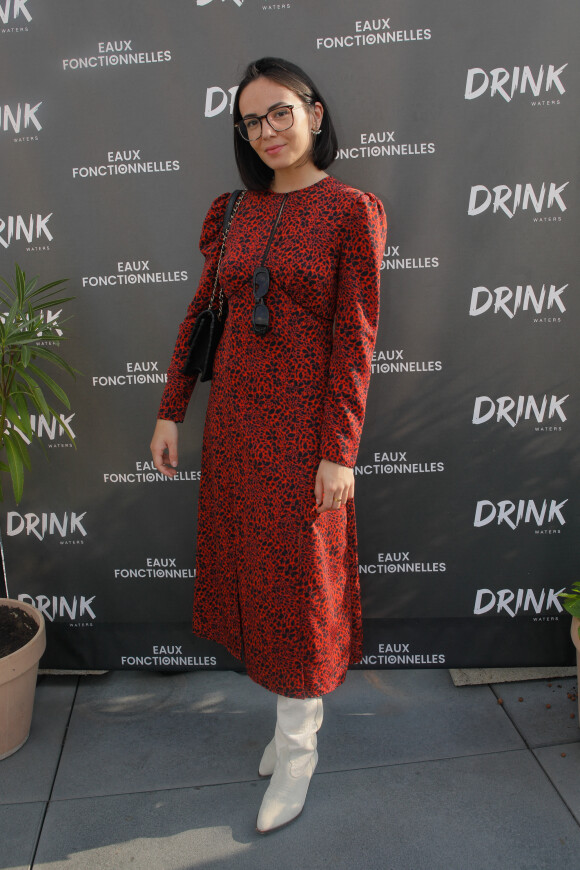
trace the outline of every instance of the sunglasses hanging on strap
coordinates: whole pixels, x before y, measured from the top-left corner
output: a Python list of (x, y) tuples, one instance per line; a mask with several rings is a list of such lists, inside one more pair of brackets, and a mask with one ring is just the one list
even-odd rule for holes
[(252, 326), (256, 335), (264, 336), (270, 329), (269, 316), (269, 311), (264, 301), (264, 299), (269, 289), (270, 279), (270, 274), (268, 269), (265, 265), (266, 260), (288, 196), (287, 192), (283, 197), (276, 219), (273, 225), (267, 245), (260, 265), (255, 268), (253, 275), (253, 289), (255, 304), (252, 315)]
[[(238, 208), (241, 203), (246, 192), (245, 190), (236, 190), (231, 195), (227, 205), (224, 217), (222, 232), (222, 243), (218, 259), (212, 293), (207, 309), (201, 312), (195, 320), (189, 341), (189, 350), (187, 358), (182, 370), (182, 374), (189, 376), (199, 375), (201, 381), (211, 380), (213, 372), (213, 363), (218, 344), (223, 332), (226, 314), (226, 303), (222, 288), (219, 284), (219, 271), (228, 233)], [(213, 307), (218, 285), (219, 289), (217, 309)]]

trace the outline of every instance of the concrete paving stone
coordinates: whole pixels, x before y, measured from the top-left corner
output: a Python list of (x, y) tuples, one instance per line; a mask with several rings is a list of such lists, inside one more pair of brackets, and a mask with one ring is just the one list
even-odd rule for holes
[(505, 709), (529, 746), (533, 748), (548, 745), (580, 741), (580, 730), (578, 723), (577, 680), (573, 678), (496, 685), (492, 689), (502, 700)]
[(28, 870), (31, 863), (45, 808), (45, 802), (24, 803), (0, 805), (0, 870)]
[[(235, 672), (202, 672), (165, 676), (153, 673), (121, 672), (82, 680), (54, 790), (56, 799), (255, 780), (261, 752), (273, 733), (275, 721), (275, 696)], [(523, 742), (488, 687), (455, 689), (447, 671), (350, 671), (345, 684), (325, 698), (325, 718), (320, 738), (320, 771), (337, 770), (523, 748)]]
[(517, 749), (523, 748), (523, 742), (498, 704), (492, 691), (486, 686), (455, 688), (448, 670), (402, 670), (350, 671), (343, 685), (324, 699), (325, 717), (320, 736), (320, 770), (339, 770)]
[(48, 800), (55, 774), (70, 712), (74, 699), (78, 677), (51, 677), (45, 676), (38, 679), (30, 735), (24, 746), (15, 753), (0, 762), (0, 804), (9, 804), (42, 800)]
[(56, 799), (199, 785), (255, 779), (263, 748), (272, 736), (275, 723), (275, 704), (272, 694), (236, 672), (195, 672), (165, 675), (152, 672), (110, 672), (106, 676), (82, 678), (54, 790)]
[(49, 807), (34, 870), (189, 870), (206, 867), (215, 870), (291, 870), (304, 866), (311, 870), (352, 870), (355, 866), (370, 870), (560, 870), (577, 865), (580, 842), (580, 829), (530, 752), (523, 750), (498, 754), (315, 775), (304, 812), (295, 823), (266, 837), (255, 833), (255, 818), (266, 784), (254, 782), (53, 802)]
[(564, 801), (580, 825), (580, 743), (564, 744), (557, 746), (544, 747), (534, 750), (535, 755)]
[(527, 680), (545, 679), (561, 677), (573, 677), (576, 672), (576, 667), (556, 667), (516, 668), (485, 668), (463, 669), (448, 669), (455, 686), (490, 684), (509, 682), (519, 682)]

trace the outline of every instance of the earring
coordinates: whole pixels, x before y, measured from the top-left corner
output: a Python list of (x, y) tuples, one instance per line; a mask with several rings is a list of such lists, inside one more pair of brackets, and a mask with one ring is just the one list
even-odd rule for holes
[(315, 135), (320, 135), (322, 131), (319, 129), (313, 129), (311, 132)]

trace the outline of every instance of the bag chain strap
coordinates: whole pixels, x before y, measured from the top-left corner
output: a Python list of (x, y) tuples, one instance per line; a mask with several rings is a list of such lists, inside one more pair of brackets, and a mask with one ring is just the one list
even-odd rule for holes
[[(222, 243), (219, 255), (218, 260), (212, 293), (208, 308), (212, 310), (219, 279), (219, 271), (223, 254), (225, 249), (226, 240), (231, 226), (239, 206), (244, 197), (246, 191), (242, 190), (235, 204), (227, 226), (224, 230)], [(220, 284), (219, 290), (218, 303), (218, 316), (221, 321), (223, 311), (224, 295)]]

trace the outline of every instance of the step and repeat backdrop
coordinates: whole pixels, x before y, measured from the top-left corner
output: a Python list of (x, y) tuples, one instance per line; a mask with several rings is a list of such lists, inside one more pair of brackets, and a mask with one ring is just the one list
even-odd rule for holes
[(69, 278), (69, 340), (59, 350), (83, 373), (67, 386), (73, 407), (62, 412), (74, 435), (74, 447), (55, 419), (32, 418), (39, 439), (20, 505), (5, 497), (1, 527), (7, 594), (39, 606), (48, 621), (48, 648), (42, 666), (67, 669), (190, 669), (240, 666), (224, 650), (190, 635), (190, 615), (195, 577), (195, 537), (202, 429), (209, 384), (197, 385), (181, 435), (180, 472), (171, 482), (154, 471), (148, 448), (178, 324), (195, 290), (201, 266), (198, 242), (203, 217), (215, 196), (240, 185), (233, 158), (232, 101), (246, 63), (267, 54), (289, 58), (310, 72), (333, 110), (340, 142), (333, 175), (381, 197), (389, 217), (389, 235), (382, 269), (382, 310), (364, 435), (355, 471), (365, 632), (364, 668), (560, 665), (574, 662), (567, 615), (556, 595), (578, 577), (578, 148), (580, 7), (575, 0), (478, 0), (291, 0), (285, 4), (250, 0), (0, 0), (0, 276), (13, 274), (15, 264), (44, 281)]

